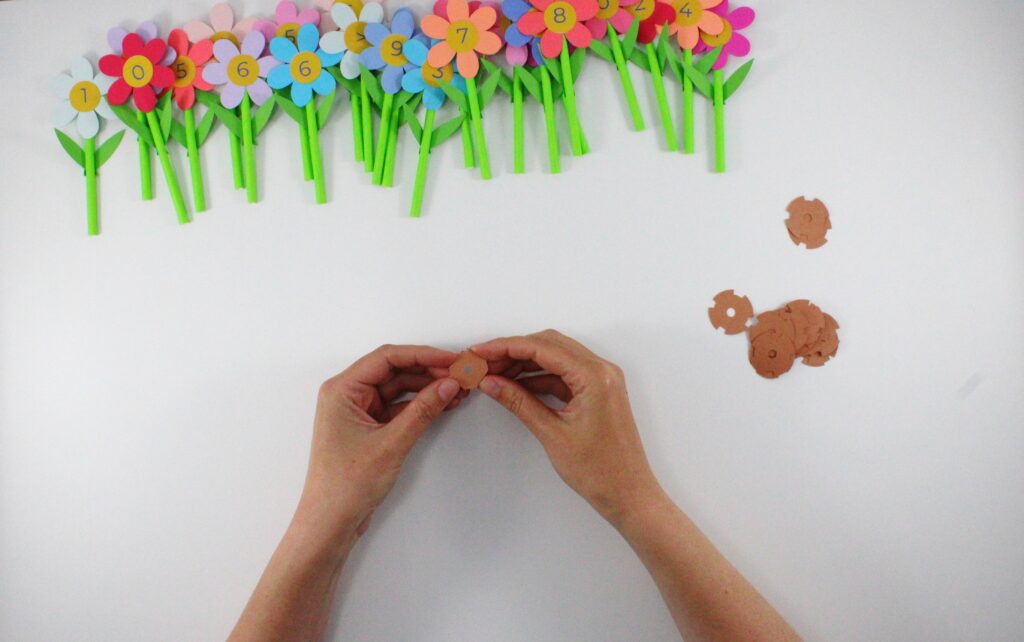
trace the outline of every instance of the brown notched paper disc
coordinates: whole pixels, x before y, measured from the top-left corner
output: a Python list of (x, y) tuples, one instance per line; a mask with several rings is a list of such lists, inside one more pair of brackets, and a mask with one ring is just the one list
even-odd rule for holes
[(456, 361), (449, 368), (449, 376), (457, 381), (462, 389), (468, 390), (477, 388), (482, 379), (486, 376), (488, 368), (487, 362), (481, 357), (469, 350), (466, 350), (460, 354)]
[(789, 315), (783, 314), (783, 310), (772, 310), (760, 314), (756, 316), (757, 323), (749, 328), (748, 333), (749, 339), (752, 341), (762, 334), (766, 333), (779, 334), (787, 338), (791, 343), (795, 343), (795, 331), (793, 323)]
[[(749, 319), (753, 314), (752, 305), (747, 297), (736, 295), (732, 289), (721, 292), (714, 296), (715, 305), (707, 310), (712, 325), (716, 328), (723, 328), (726, 334), (731, 335), (743, 332)], [(728, 310), (733, 310), (733, 315), (729, 317)]]
[(817, 341), (825, 324), (823, 312), (815, 305), (807, 300), (795, 300), (786, 305), (783, 315), (788, 317), (792, 320), (795, 330), (794, 345), (799, 356), (806, 356)]
[(786, 220), (786, 226), (792, 241), (798, 245), (802, 242), (807, 249), (815, 249), (821, 247), (827, 242), (826, 235), (831, 226), (828, 208), (818, 199), (810, 201), (801, 196), (791, 201), (787, 208), (790, 217)]
[(796, 356), (793, 344), (790, 340), (781, 334), (764, 333), (750, 343), (749, 361), (759, 375), (766, 378), (775, 378), (788, 371), (792, 366)]
[(840, 326), (833, 317), (826, 313), (823, 315), (825, 324), (817, 341), (803, 357), (802, 362), (806, 365), (816, 367), (822, 366), (832, 357), (836, 355), (839, 345), (838, 330)]

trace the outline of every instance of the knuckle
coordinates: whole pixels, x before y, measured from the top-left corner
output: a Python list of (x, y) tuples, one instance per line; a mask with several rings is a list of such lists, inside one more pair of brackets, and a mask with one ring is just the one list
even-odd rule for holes
[(429, 424), (437, 414), (435, 407), (436, 404), (423, 402), (414, 405), (414, 417), (417, 422), (421, 424)]
[(598, 371), (601, 383), (609, 388), (621, 386), (624, 381), (624, 373), (618, 365), (610, 362), (602, 362)]
[(329, 400), (334, 398), (338, 395), (340, 387), (337, 378), (330, 378), (321, 383), (318, 390), (318, 398), (322, 400)]
[(394, 344), (384, 343), (377, 347), (374, 352), (380, 354), (386, 353), (391, 351), (395, 348)]
[(558, 338), (562, 336), (560, 332), (552, 328), (548, 328), (538, 333), (540, 337), (547, 339), (554, 339)]
[(522, 395), (514, 393), (507, 393), (506, 405), (511, 413), (517, 416), (521, 416), (524, 408), (525, 399)]

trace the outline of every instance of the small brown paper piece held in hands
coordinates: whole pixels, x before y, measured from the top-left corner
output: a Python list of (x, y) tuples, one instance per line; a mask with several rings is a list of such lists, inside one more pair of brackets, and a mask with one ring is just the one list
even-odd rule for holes
[(467, 390), (476, 389), (487, 373), (488, 367), (487, 361), (470, 350), (466, 350), (460, 354), (456, 361), (449, 368), (449, 376), (457, 381), (462, 389)]
[[(712, 325), (716, 328), (722, 328), (728, 336), (745, 331), (747, 322), (753, 314), (752, 305), (747, 297), (736, 295), (732, 289), (721, 292), (714, 296), (715, 305), (707, 310)], [(733, 314), (729, 314), (730, 309)]]
[(789, 217), (785, 223), (790, 237), (794, 244), (804, 244), (807, 249), (815, 249), (821, 247), (827, 242), (826, 235), (831, 226), (830, 218), (828, 210), (824, 203), (817, 199), (810, 201), (801, 196), (793, 200), (787, 207)]

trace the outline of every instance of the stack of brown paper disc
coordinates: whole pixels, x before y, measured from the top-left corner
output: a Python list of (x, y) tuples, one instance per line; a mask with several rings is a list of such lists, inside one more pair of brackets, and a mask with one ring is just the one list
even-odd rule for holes
[(807, 249), (815, 249), (821, 247), (827, 242), (826, 235), (831, 226), (828, 209), (823, 202), (817, 199), (809, 201), (802, 196), (791, 201), (787, 208), (789, 214), (786, 225), (790, 237), (794, 244), (799, 245), (803, 243)]
[[(746, 329), (750, 344), (749, 361), (758, 374), (766, 378), (775, 378), (789, 371), (796, 359), (800, 358), (805, 365), (817, 367), (823, 365), (837, 353), (839, 342), (838, 333), (839, 325), (834, 318), (806, 299), (795, 300), (778, 309), (758, 314), (753, 325), (746, 325), (753, 313), (748, 299), (737, 295), (730, 289), (717, 294), (714, 300), (716, 305), (709, 309), (709, 317), (714, 327), (725, 328), (727, 334), (736, 334)], [(728, 315), (729, 308), (734, 311), (733, 315)]]

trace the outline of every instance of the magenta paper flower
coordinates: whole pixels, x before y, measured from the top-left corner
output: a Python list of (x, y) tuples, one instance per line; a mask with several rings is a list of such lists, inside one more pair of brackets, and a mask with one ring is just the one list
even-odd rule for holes
[(320, 12), (314, 8), (299, 11), (295, 3), (290, 0), (282, 0), (276, 7), (274, 20), (257, 20), (253, 27), (262, 33), (268, 43), (276, 37), (286, 37), (295, 42), (301, 26), (305, 24), (319, 25), (321, 17)]
[(273, 94), (265, 79), (271, 71), (281, 63), (272, 56), (261, 57), (266, 47), (264, 36), (260, 31), (251, 31), (243, 40), (239, 49), (230, 39), (221, 39), (214, 43), (213, 48), (214, 59), (207, 63), (203, 71), (203, 80), (212, 85), (224, 85), (220, 97), (222, 106), (232, 109), (240, 105), (246, 93), (256, 105), (262, 105)]
[(248, 33), (252, 30), (257, 18), (247, 18), (236, 22), (233, 10), (227, 3), (219, 3), (210, 8), (210, 23), (194, 20), (185, 23), (184, 30), (191, 42), (198, 42), (208, 39), (215, 42), (225, 38), (231, 40), (237, 48)]
[(585, 25), (592, 32), (594, 39), (602, 39), (606, 36), (608, 24), (612, 25), (617, 33), (621, 35), (628, 31), (634, 16), (624, 8), (635, 4), (639, 0), (598, 0), (598, 13), (592, 18), (586, 21)]
[(694, 49), (694, 53), (706, 52), (722, 46), (722, 51), (711, 69), (718, 70), (724, 68), (730, 56), (743, 57), (749, 54), (751, 45), (748, 39), (738, 31), (751, 25), (755, 18), (755, 11), (748, 7), (739, 7), (730, 12), (728, 10), (728, 0), (724, 0), (722, 4), (710, 10), (722, 17), (724, 28), (719, 35), (701, 34), (701, 41)]

